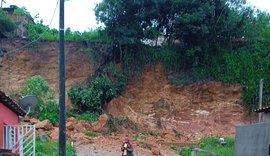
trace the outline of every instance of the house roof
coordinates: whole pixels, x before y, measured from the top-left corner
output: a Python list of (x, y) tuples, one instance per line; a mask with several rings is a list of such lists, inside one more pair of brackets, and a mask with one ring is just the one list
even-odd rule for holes
[(18, 6), (14, 5), (10, 5), (10, 6), (6, 8), (1, 8), (5, 11), (12, 12), (17, 9), (18, 9)]
[(1, 103), (7, 107), (15, 113), (20, 116), (25, 116), (26, 114), (24, 110), (16, 103), (10, 98), (6, 95), (5, 94), (4, 92), (0, 90), (0, 103)]
[(262, 107), (261, 109), (256, 109), (253, 111), (259, 113), (262, 112), (270, 112), (270, 106), (264, 106), (266, 107)]

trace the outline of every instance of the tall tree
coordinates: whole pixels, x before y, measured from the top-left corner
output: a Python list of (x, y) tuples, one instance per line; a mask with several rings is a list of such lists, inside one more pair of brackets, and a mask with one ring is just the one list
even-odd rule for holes
[(143, 38), (143, 32), (140, 25), (142, 20), (141, 16), (142, 6), (142, 1), (140, 0), (103, 0), (101, 3), (97, 4), (97, 5), (95, 9), (95, 13), (98, 21), (99, 21), (105, 24), (107, 33), (111, 36), (114, 42), (118, 44), (132, 44), (136, 43), (140, 40), (139, 39)]
[(147, 39), (145, 38), (155, 39), (162, 34), (166, 37), (170, 43), (173, 40), (179, 40), (182, 44), (182, 50), (183, 55), (190, 57), (189, 65), (190, 64), (201, 62), (208, 62), (207, 59), (210, 56), (219, 54), (216, 52), (221, 47), (230, 47), (231, 39), (242, 37), (243, 33), (242, 29), (251, 15), (250, 9), (245, 6), (245, 0), (164, 0), (104, 0), (97, 5), (95, 11), (98, 21), (102, 22), (106, 25), (106, 30), (116, 43), (121, 44), (121, 45), (139, 43), (141, 39)]

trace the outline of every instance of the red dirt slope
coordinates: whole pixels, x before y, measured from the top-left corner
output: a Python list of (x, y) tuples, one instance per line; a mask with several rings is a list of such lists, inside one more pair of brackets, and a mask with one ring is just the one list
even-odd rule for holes
[[(161, 64), (154, 66), (146, 66), (140, 82), (131, 82), (125, 92), (119, 97), (111, 101), (107, 106), (107, 110), (115, 117), (126, 117), (148, 130), (163, 133), (167, 131), (171, 131), (181, 137), (177, 139), (184, 141), (196, 141), (202, 137), (213, 136), (235, 136), (235, 125), (247, 124), (253, 121), (248, 115), (248, 111), (241, 105), (242, 89), (239, 85), (226, 85), (219, 82), (197, 83), (180, 87), (175, 87), (169, 84), (167, 77), (163, 72)], [(168, 137), (167, 141), (176, 141), (177, 138), (173, 137)]]

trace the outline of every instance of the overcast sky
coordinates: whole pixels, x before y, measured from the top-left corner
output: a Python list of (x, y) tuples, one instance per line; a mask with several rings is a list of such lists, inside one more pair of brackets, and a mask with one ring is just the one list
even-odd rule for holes
[[(87, 31), (90, 29), (94, 29), (98, 27), (97, 23), (96, 22), (94, 12), (93, 10), (95, 6), (95, 4), (100, 2), (103, 0), (66, 0), (65, 5), (65, 28), (70, 27), (74, 32), (75, 30), (82, 31)], [(3, 7), (9, 7), (9, 5), (16, 5), (19, 7), (26, 7), (27, 11), (31, 13), (32, 17), (36, 16), (38, 13), (39, 17), (37, 20), (43, 19), (43, 24), (48, 26), (51, 20), (58, 0), (5, 0), (6, 2), (7, 3), (3, 3)], [(268, 10), (266, 11), (270, 12), (270, 9), (269, 0), (247, 0), (251, 3), (250, 4), (255, 6), (263, 10)], [(55, 15), (50, 26), (52, 28), (54, 28), (58, 29), (59, 25), (59, 6), (58, 4), (57, 9)]]

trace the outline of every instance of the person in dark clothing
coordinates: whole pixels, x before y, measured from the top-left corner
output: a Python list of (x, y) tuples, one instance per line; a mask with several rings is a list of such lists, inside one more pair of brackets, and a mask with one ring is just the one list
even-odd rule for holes
[(128, 137), (125, 137), (121, 148), (122, 154), (122, 156), (133, 156), (133, 148), (130, 142)]

